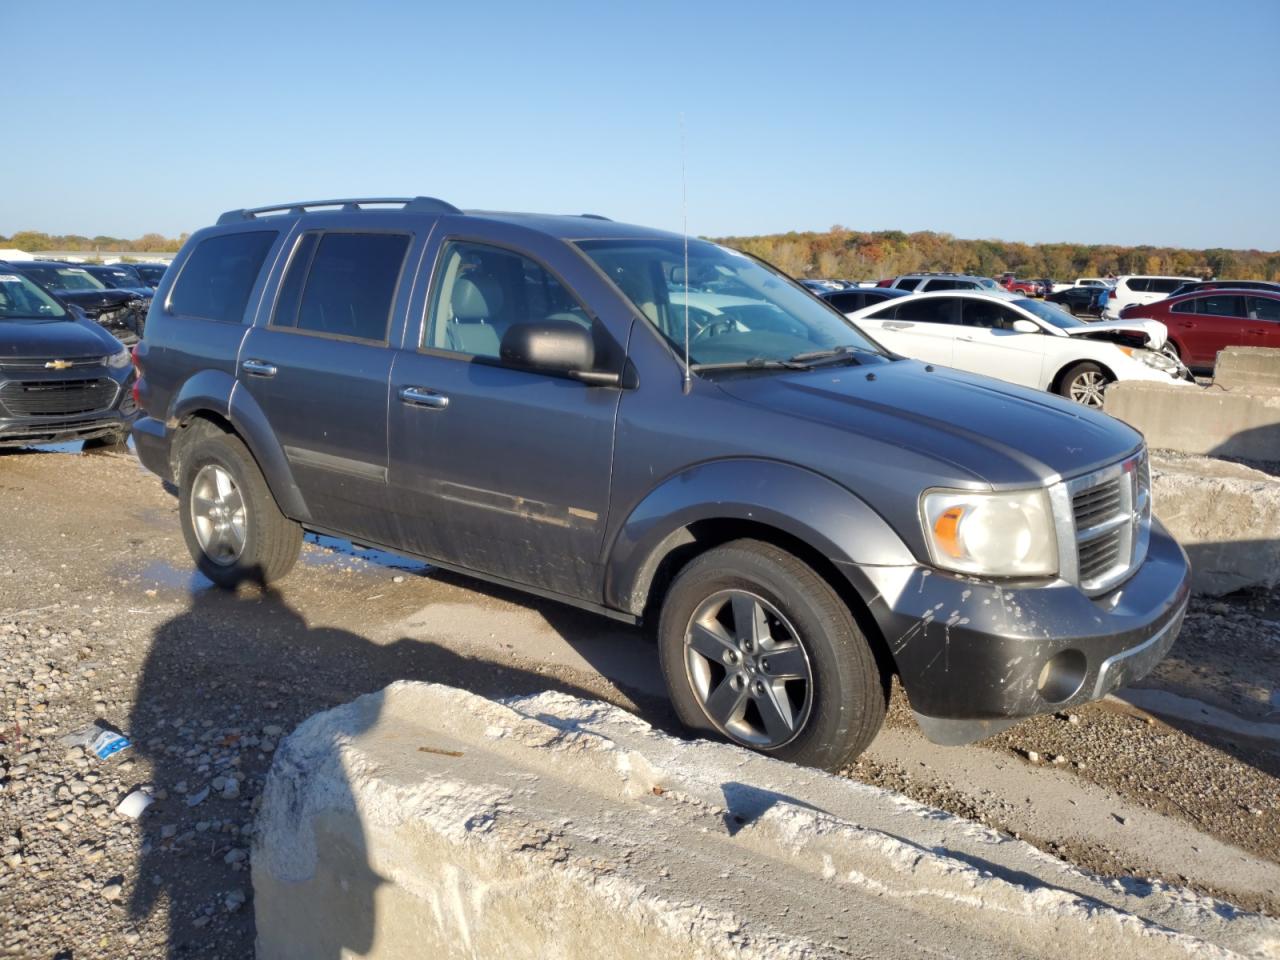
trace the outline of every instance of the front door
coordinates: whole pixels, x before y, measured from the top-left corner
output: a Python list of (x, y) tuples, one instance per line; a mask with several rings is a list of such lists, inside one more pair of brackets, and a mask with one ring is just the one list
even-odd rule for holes
[(1043, 385), (1044, 355), (1047, 335), (1043, 333), (1021, 333), (1012, 329), (1014, 321), (1025, 318), (1003, 304), (991, 299), (966, 298), (962, 301), (961, 326), (956, 339), (954, 365), (959, 369), (1038, 389)]
[[(615, 421), (621, 390), (503, 364), (502, 339), (515, 324), (577, 323), (595, 334), (597, 366), (621, 368), (622, 350), (558, 278), (555, 247), (544, 251), (544, 263), (504, 246), (471, 239), (442, 242), (419, 336), (397, 353), (390, 380), (390, 483), (402, 521), (401, 548), (468, 569), (577, 598), (599, 601), (602, 589), (600, 554), (608, 510)], [(573, 256), (562, 248), (560, 258)]]
[(295, 482), (316, 524), (348, 536), (385, 543), (393, 525), (385, 505), (387, 486), (387, 388), (393, 352), (386, 344), (393, 314), (404, 309), (400, 278), (413, 239), (409, 233), (310, 231), (297, 236), (269, 324), (252, 327), (240, 350), (238, 380), (262, 409), (289, 462)]

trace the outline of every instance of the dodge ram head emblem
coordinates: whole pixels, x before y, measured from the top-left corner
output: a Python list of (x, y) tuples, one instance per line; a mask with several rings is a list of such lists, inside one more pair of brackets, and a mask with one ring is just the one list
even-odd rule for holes
[(69, 368), (73, 365), (71, 361), (58, 359), (49, 361), (44, 365), (46, 369), (57, 370), (64, 370)]

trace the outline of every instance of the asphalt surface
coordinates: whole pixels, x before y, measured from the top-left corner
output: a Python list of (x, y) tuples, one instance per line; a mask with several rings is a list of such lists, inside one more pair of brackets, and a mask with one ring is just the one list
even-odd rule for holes
[[(269, 595), (220, 593), (194, 571), (178, 528), (176, 500), (124, 450), (92, 453), (69, 450), (0, 453), (0, 956), (247, 956), (254, 936), (247, 858), (255, 805), (276, 741), (308, 715), (403, 678), (446, 683), (492, 697), (551, 690), (603, 698), (677, 733), (664, 698), (652, 640), (645, 631), (433, 569), (420, 562), (310, 537), (295, 573)], [(1248, 909), (1280, 916), (1280, 633), (1274, 598), (1259, 596), (1193, 605), (1182, 640), (1141, 690), (1064, 715), (1025, 722), (986, 743), (960, 748), (938, 748), (921, 737), (899, 692), (880, 738), (849, 774), (1030, 840), (1044, 851), (1125, 884), (1177, 883)], [(102, 762), (60, 738), (99, 718), (130, 733), (133, 747)], [(114, 811), (120, 798), (142, 783), (154, 786), (155, 802), (136, 822)]]

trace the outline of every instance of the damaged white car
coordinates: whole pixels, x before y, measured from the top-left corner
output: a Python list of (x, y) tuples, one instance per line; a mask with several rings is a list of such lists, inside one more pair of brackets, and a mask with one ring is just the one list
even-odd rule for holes
[(900, 298), (846, 314), (887, 348), (905, 356), (1056, 393), (1088, 406), (1100, 407), (1108, 384), (1122, 380), (1147, 380), (1171, 383), (1192, 383), (1192, 377), (1178, 359), (1164, 352), (1168, 331), (1162, 322), (1145, 320), (1088, 323), (1074, 317), (1055, 304), (1032, 299), (975, 292), (949, 291)]

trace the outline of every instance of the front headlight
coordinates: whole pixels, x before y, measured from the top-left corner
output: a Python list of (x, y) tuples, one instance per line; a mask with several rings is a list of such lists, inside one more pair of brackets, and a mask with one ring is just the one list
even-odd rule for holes
[(1058, 573), (1058, 547), (1051, 505), (1046, 489), (993, 493), (939, 490), (927, 492), (921, 500), (922, 523), (932, 562), (942, 569), (982, 576), (1050, 576)]
[(130, 355), (127, 349), (122, 348), (119, 351), (104, 358), (104, 362), (110, 369), (122, 369), (126, 367), (130, 364)]
[(1128, 356), (1148, 366), (1166, 373), (1175, 373), (1179, 368), (1179, 363), (1164, 353), (1153, 351), (1148, 349), (1120, 347), (1119, 349)]

